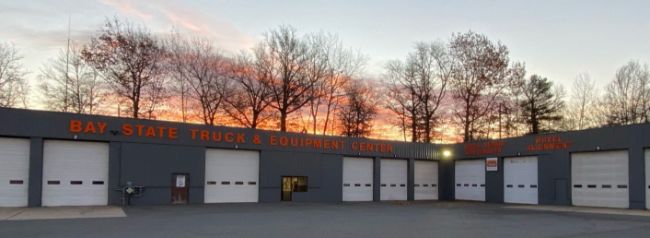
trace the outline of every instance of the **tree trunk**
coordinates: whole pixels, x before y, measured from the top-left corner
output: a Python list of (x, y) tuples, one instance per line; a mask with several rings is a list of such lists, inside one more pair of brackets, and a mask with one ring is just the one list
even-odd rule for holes
[(138, 118), (139, 110), (139, 102), (134, 100), (132, 103), (133, 103), (133, 113), (132, 117), (137, 119)]
[(286, 110), (282, 110), (281, 112), (280, 110), (280, 130), (281, 132), (285, 132), (287, 131), (286, 124), (287, 115)]
[(412, 137), (411, 141), (413, 142), (417, 142), (418, 137), (417, 132), (417, 121), (414, 117), (411, 124)]
[(532, 124), (531, 122), (532, 126), (532, 133), (534, 134), (538, 134), (539, 132), (539, 120), (535, 117), (537, 116), (532, 116), (531, 118)]

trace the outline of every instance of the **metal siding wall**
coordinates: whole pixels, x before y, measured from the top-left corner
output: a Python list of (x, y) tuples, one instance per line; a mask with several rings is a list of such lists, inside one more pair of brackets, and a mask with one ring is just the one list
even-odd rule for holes
[(41, 206), (42, 191), (43, 169), (43, 138), (35, 137), (30, 139), (30, 163), (29, 172), (28, 205), (30, 207), (36, 207)]
[(408, 170), (407, 175), (407, 200), (409, 201), (413, 201), (414, 199), (414, 159), (409, 159), (408, 162), (407, 166)]
[(373, 165), (374, 170), (373, 171), (373, 201), (381, 201), (380, 192), (381, 194), (381, 159), (380, 157), (376, 157), (372, 160), (374, 160)]
[(448, 159), (439, 161), (438, 166), (438, 190), (439, 200), (443, 201), (447, 201), (454, 200), (455, 194), (455, 177), (454, 170), (455, 172), (454, 164), (454, 160)]
[[(315, 136), (298, 133), (283, 132), (230, 127), (210, 126), (173, 122), (89, 115), (4, 108), (0, 108), (0, 135), (5, 136), (34, 137), (42, 137), (50, 139), (74, 139), (89, 141), (111, 141), (190, 146), (201, 146), (227, 149), (236, 147), (240, 149), (281, 151), (332, 154), (352, 156), (372, 157), (379, 156), (386, 157), (431, 159), (436, 156), (439, 145), (382, 140), (374, 140), (362, 138), (353, 138), (333, 136)], [(344, 145), (342, 150), (332, 150), (309, 148), (295, 148), (268, 144), (267, 139), (269, 135), (305, 138), (313, 138), (344, 141)], [(138, 124), (153, 126), (174, 127), (178, 129), (177, 138), (172, 140), (166, 138), (152, 137), (125, 136), (121, 134), (121, 127), (122, 123)], [(191, 138), (190, 129), (242, 133), (246, 136), (246, 143), (241, 144), (195, 140)], [(69, 123), (71, 119), (87, 121), (98, 121), (107, 122), (106, 134), (85, 134), (81, 133), (75, 134), (69, 132)], [(393, 153), (365, 152), (350, 149), (353, 142), (366, 143), (387, 143), (393, 145)], [(250, 143), (254, 134), (260, 135), (263, 140), (261, 144)]]
[(326, 187), (326, 191), (324, 197), (327, 201), (331, 201), (338, 202), (342, 201), (342, 187), (343, 179), (342, 181), (343, 169), (343, 156), (337, 155), (326, 154), (322, 154), (321, 157), (323, 162), (321, 168), (321, 172), (323, 175), (322, 186)]
[(486, 186), (485, 190), (486, 194), (486, 202), (493, 203), (503, 203), (504, 199), (503, 198), (504, 194), (503, 187), (504, 181), (503, 162), (503, 158), (498, 158), (498, 171), (485, 171), (486, 178), (485, 183), (486, 181)]
[(122, 205), (122, 200), (121, 189), (123, 184), (120, 184), (120, 171), (121, 142), (111, 142), (109, 145), (109, 164), (108, 187), (108, 205)]
[(281, 176), (308, 176), (308, 192), (298, 192), (292, 194), (293, 201), (300, 202), (308, 201), (311, 202), (334, 202), (341, 201), (342, 195), (342, 156), (315, 153), (270, 151), (263, 150), (260, 154), (260, 202), (275, 202), (280, 201), (281, 189)]
[[(171, 177), (173, 173), (189, 173), (190, 187), (188, 202), (196, 204), (203, 203), (204, 196), (203, 191), (204, 187), (205, 161), (205, 148), (201, 147), (192, 147), (146, 144), (129, 143), (122, 143), (121, 148), (121, 171), (119, 184), (124, 185), (127, 181), (131, 181), (136, 185), (145, 186), (144, 196), (131, 199), (131, 205), (138, 205), (171, 204)], [(119, 193), (115, 191), (110, 192)]]
[(630, 201), (629, 204), (629, 208), (636, 209), (646, 209), (645, 188), (645, 172), (644, 149), (639, 147), (632, 149), (628, 150), (629, 160), (629, 197)]
[(571, 205), (570, 194), (571, 194), (570, 187), (570, 158), (569, 153), (564, 153), (554, 153), (538, 155), (538, 181), (539, 185), (538, 188), (539, 204), (558, 205)]

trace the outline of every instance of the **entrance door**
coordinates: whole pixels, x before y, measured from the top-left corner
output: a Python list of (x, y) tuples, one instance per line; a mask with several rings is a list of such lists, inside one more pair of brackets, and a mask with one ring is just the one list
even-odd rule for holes
[(282, 176), (282, 182), (281, 201), (293, 201), (293, 192), (307, 192), (308, 183), (306, 176)]
[(189, 188), (189, 175), (187, 174), (173, 174), (172, 177), (172, 183), (171, 196), (172, 204), (187, 204), (188, 202)]

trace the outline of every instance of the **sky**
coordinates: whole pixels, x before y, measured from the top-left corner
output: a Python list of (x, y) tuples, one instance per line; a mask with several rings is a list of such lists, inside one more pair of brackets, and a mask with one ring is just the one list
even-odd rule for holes
[(399, 1), (377, 0), (367, 1), (333, 0), (284, 0), (262, 1), (240, 0), (182, 1), (160, 0), (153, 1), (99, 0), (52, 0), (48, 1), (2, 0), (0, 6), (0, 43), (13, 44), (23, 57), (23, 63), (33, 85), (42, 66), (65, 47), (69, 17), (71, 38), (76, 42), (86, 43), (107, 18), (117, 17), (148, 26), (156, 34), (166, 34), (175, 29), (183, 34), (204, 36), (214, 40), (217, 46), (230, 53), (249, 49), (262, 37), (263, 33), (280, 25), (292, 25), (302, 33), (323, 31), (337, 34), (346, 46), (360, 51), (368, 58), (364, 74), (374, 78), (382, 77), (384, 65), (390, 60), (404, 58), (417, 41), (448, 41), (453, 33), (473, 31), (485, 34), (494, 41), (499, 41), (509, 47), (511, 60), (525, 62), (528, 74), (542, 75), (570, 90), (571, 83), (578, 73), (589, 73), (600, 89), (613, 78), (617, 68), (632, 60), (650, 64), (650, 1), (547, 0), (543, 1), (499, 0), (471, 1), (457, 0), (451, 1)]

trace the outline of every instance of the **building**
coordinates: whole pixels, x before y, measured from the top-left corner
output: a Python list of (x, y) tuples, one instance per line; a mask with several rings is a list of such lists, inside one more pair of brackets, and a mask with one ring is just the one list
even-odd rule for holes
[[(62, 206), (122, 204), (123, 188), (128, 184), (143, 188), (141, 194), (130, 198), (131, 205), (152, 204), (249, 202), (306, 201), (320, 202), (429, 199), (437, 198), (437, 147), (431, 145), (336, 137), (235, 128), (217, 127), (156, 121), (0, 108), (0, 206)], [(414, 190), (413, 182), (424, 184)]]
[[(646, 149), (650, 143), (644, 136), (650, 131), (650, 125), (638, 125), (523, 137), (501, 140), (448, 145), (439, 145), (325, 136), (145, 120), (14, 109), (0, 109), (0, 207), (23, 206), (71, 206), (131, 204), (136, 205), (298, 201), (323, 202), (409, 200), (470, 200), (486, 202), (591, 206), (645, 209), (650, 203), (650, 176), (646, 175), (650, 168)], [(130, 196), (125, 195), (126, 191), (135, 193)]]

